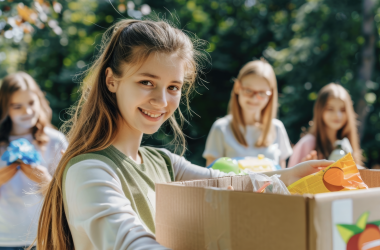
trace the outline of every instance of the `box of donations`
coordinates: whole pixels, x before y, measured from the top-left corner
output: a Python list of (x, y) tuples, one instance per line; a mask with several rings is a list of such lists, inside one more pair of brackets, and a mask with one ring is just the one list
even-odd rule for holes
[[(286, 250), (380, 250), (380, 170), (360, 170), (360, 174), (364, 182), (368, 185), (369, 189), (361, 190), (333, 192), (311, 195), (287, 195), (260, 193), (254, 193), (252, 184), (249, 176), (238, 176), (199, 180), (185, 181), (162, 184), (156, 184), (156, 238), (158, 242), (167, 247), (176, 250), (204, 250), (224, 249), (243, 250), (247, 249)], [(225, 190), (229, 185), (233, 186), (234, 190)]]

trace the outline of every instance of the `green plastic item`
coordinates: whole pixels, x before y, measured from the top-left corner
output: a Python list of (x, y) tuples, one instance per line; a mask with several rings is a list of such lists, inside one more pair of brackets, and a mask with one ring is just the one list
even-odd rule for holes
[(237, 160), (232, 159), (228, 157), (224, 157), (217, 160), (212, 164), (211, 168), (214, 169), (222, 171), (220, 172), (228, 173), (233, 172), (236, 174), (240, 174), (240, 170), (238, 165)]

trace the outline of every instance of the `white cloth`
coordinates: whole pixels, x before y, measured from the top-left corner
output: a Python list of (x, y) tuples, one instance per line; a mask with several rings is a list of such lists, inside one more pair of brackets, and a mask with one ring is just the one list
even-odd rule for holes
[[(120, 180), (114, 170), (105, 163), (96, 159), (81, 161), (71, 166), (67, 173), (65, 183), (65, 190), (68, 212), (68, 222), (76, 250), (158, 250), (167, 249), (155, 241), (155, 237), (144, 229), (143, 223), (138, 217), (132, 208), (129, 200), (124, 194)], [(171, 160), (173, 167), (176, 181), (181, 180), (212, 178), (220, 177), (227, 175), (222, 172), (193, 165), (182, 157), (171, 153), (168, 150), (160, 149), (166, 153)]]
[[(34, 240), (37, 234), (37, 225), (42, 202), (42, 196), (38, 194), (27, 194), (37, 189), (37, 184), (26, 176), (22, 171), (18, 171), (12, 179), (0, 187), (0, 246), (23, 246), (30, 245)], [(49, 138), (49, 142), (45, 146), (44, 152), (36, 145), (37, 150), (41, 153), (42, 161), (40, 165), (46, 167), (51, 175), (53, 174), (61, 157), (60, 151), (67, 149), (67, 142), (64, 135), (53, 128), (45, 127), (44, 131)], [(33, 139), (32, 134), (21, 136), (10, 136), (9, 140), (12, 141), (23, 137), (33, 144)], [(7, 146), (0, 146), (0, 157), (6, 151)], [(6, 162), (0, 160), (0, 168), (6, 167)]]
[(232, 115), (228, 115), (217, 120), (213, 125), (207, 138), (205, 150), (203, 154), (204, 159), (208, 156), (216, 158), (225, 157), (235, 158), (233, 157), (244, 157), (249, 156), (256, 157), (260, 154), (262, 154), (266, 157), (273, 160), (276, 164), (280, 164), (280, 160), (285, 160), (293, 153), (287, 133), (283, 124), (279, 119), (273, 119), (272, 122), (275, 128), (276, 137), (273, 143), (268, 147), (255, 147), (255, 144), (261, 134), (261, 129), (256, 126), (246, 126), (246, 131), (245, 138), (249, 147), (242, 146), (236, 139), (233, 133), (231, 125), (232, 119)]

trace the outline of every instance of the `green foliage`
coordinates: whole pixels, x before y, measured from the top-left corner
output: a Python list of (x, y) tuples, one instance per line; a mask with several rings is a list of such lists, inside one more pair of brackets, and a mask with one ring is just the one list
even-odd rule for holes
[[(225, 115), (232, 85), (231, 79), (237, 76), (239, 69), (247, 62), (255, 58), (265, 57), (273, 66), (278, 78), (278, 85), (280, 96), (279, 119), (284, 122), (292, 143), (296, 143), (302, 131), (312, 118), (312, 108), (318, 92), (326, 83), (339, 82), (351, 93), (354, 103), (358, 100), (360, 91), (364, 88), (368, 92), (365, 97), (370, 111), (362, 144), (364, 152), (368, 159), (368, 165), (372, 165), (380, 161), (379, 147), (380, 135), (380, 109), (379, 88), (380, 76), (377, 72), (380, 58), (377, 58), (372, 81), (365, 83), (357, 81), (361, 49), (365, 41), (361, 28), (362, 22), (361, 1), (347, 0), (336, 1), (330, 0), (287, 1), (279, 0), (220, 0), (216, 1), (204, 0), (134, 0), (136, 10), (147, 4), (160, 16), (170, 19), (180, 27), (194, 33), (199, 37), (209, 42), (208, 51), (212, 59), (212, 64), (202, 77), (206, 82), (204, 87), (200, 84), (190, 106), (197, 115), (189, 116), (190, 124), (186, 126), (185, 132), (188, 136), (189, 150), (186, 156), (195, 163), (203, 165), (204, 161), (201, 157), (210, 127), (216, 119)], [(78, 96), (78, 83), (72, 80), (74, 76), (85, 69), (96, 53), (96, 46), (99, 42), (102, 32), (114, 22), (123, 17), (115, 11), (114, 6), (123, 16), (128, 17), (127, 2), (119, 0), (112, 1), (114, 8), (108, 1), (83, 0), (70, 1), (61, 1), (63, 10), (56, 18), (63, 31), (61, 35), (57, 35), (50, 29), (36, 30), (34, 34), (25, 36), (19, 44), (11, 42), (0, 36), (0, 77), (17, 69), (25, 70), (37, 79), (42, 88), (46, 91), (54, 111), (54, 125), (59, 126), (64, 115), (62, 111), (74, 102)], [(164, 129), (144, 142), (150, 144), (164, 144), (168, 142)], [(374, 9), (376, 26), (380, 21), (380, 10)], [(1, 53), (6, 53), (6, 59), (2, 60)], [(380, 41), (376, 46), (377, 53), (380, 46)]]

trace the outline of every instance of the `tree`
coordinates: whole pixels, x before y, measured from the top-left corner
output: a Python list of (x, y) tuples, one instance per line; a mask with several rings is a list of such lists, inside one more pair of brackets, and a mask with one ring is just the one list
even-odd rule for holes
[[(280, 98), (279, 117), (284, 123), (292, 142), (296, 143), (312, 118), (313, 105), (319, 90), (328, 82), (339, 82), (349, 91), (357, 107), (368, 107), (368, 115), (361, 118), (368, 124), (363, 132), (362, 145), (370, 167), (380, 161), (379, 149), (380, 133), (380, 101), (377, 97), (379, 93), (379, 59), (375, 57), (368, 65), (373, 65), (372, 76), (367, 77), (364, 84), (361, 80), (362, 69), (369, 69), (361, 59), (361, 52), (368, 48), (374, 49), (375, 55), (379, 53), (378, 30), (374, 28), (371, 40), (363, 32), (363, 26), (367, 17), (361, 14), (362, 6), (367, 0), (360, 1), (348, 0), (335, 1), (331, 0), (220, 0), (216, 1), (202, 0), (136, 0), (127, 2), (122, 0), (106, 1), (79, 0), (75, 1), (61, 1), (62, 11), (60, 15), (54, 14), (63, 33), (58, 35), (51, 29), (35, 29), (33, 37), (26, 34), (22, 40), (25, 44), (25, 50), (18, 50), (20, 44), (10, 43), (3, 44), (4, 36), (0, 36), (0, 77), (7, 73), (4, 68), (14, 71), (18, 69), (24, 69), (37, 79), (42, 88), (46, 91), (54, 111), (54, 123), (57, 127), (65, 117), (63, 111), (77, 100), (78, 80), (74, 81), (76, 75), (85, 69), (96, 54), (96, 47), (104, 30), (117, 20), (126, 17), (141, 18), (144, 9), (151, 8), (157, 15), (171, 20), (178, 26), (208, 42), (208, 52), (212, 60), (202, 77), (207, 82), (199, 85), (190, 106), (197, 115), (189, 116), (190, 122), (184, 130), (188, 136), (189, 150), (186, 156), (195, 163), (203, 165), (204, 161), (201, 156), (210, 127), (217, 118), (225, 115), (232, 86), (232, 78), (237, 76), (239, 69), (247, 62), (255, 58), (263, 57), (272, 63), (277, 75)], [(170, 131), (165, 129), (143, 141), (148, 144), (162, 145), (170, 141), (170, 136), (164, 135)], [(379, 27), (380, 17), (379, 7), (375, 5), (371, 9), (375, 26)], [(1, 53), (7, 53), (7, 59), (1, 60)], [(23, 56), (20, 51), (28, 51)], [(358, 109), (360, 116), (364, 113)]]

